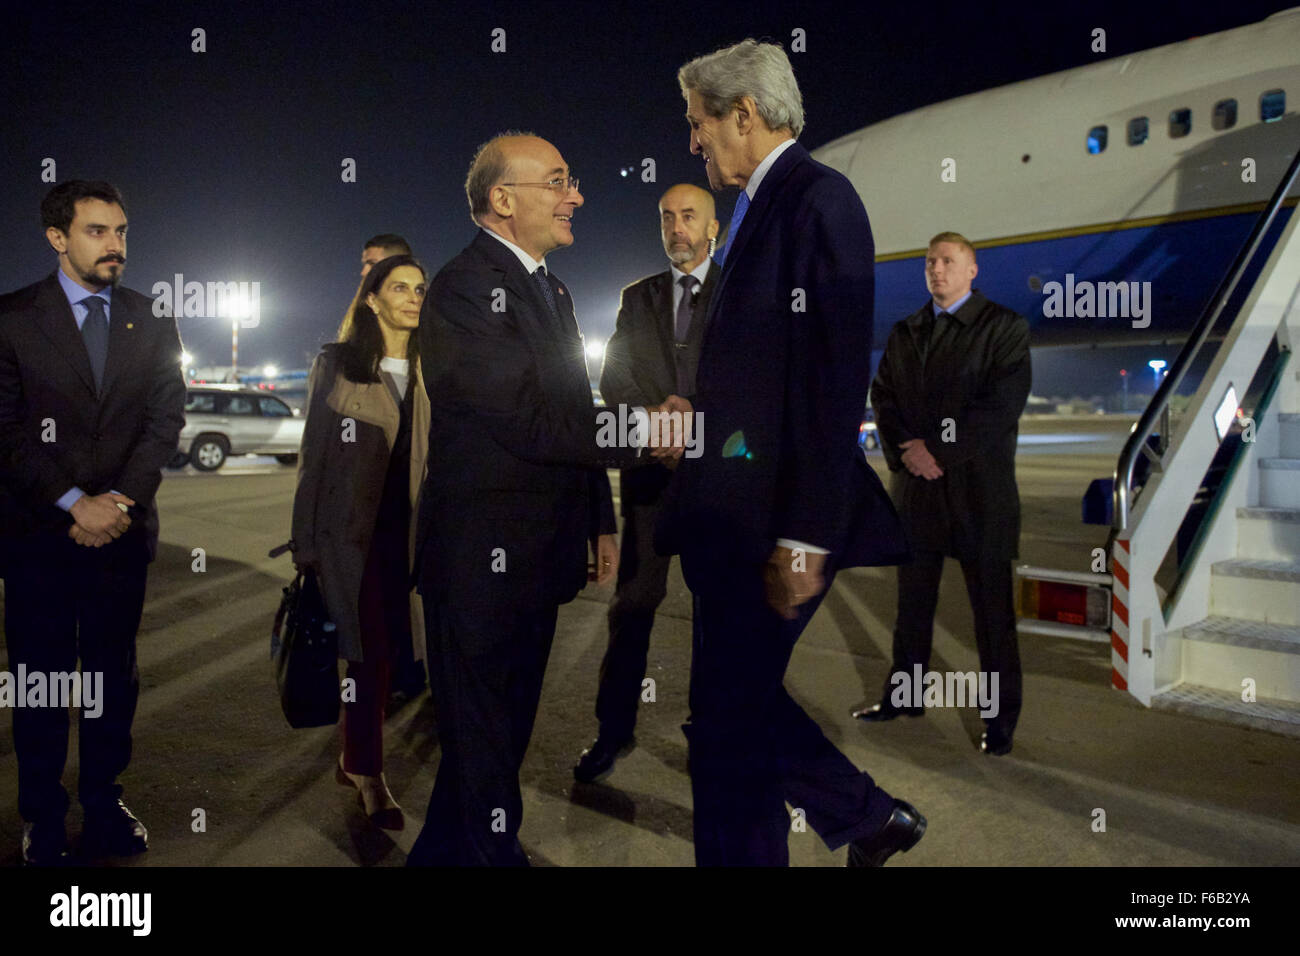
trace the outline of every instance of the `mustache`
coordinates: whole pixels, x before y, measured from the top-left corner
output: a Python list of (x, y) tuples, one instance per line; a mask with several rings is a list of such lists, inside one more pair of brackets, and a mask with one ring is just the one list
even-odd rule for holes
[(102, 258), (96, 262), (96, 265), (107, 262), (112, 262), (120, 264), (125, 264), (125, 258), (117, 255), (111, 255)]

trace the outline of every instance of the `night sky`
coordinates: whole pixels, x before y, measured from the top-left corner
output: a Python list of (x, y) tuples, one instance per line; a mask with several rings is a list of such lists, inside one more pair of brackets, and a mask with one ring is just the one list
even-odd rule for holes
[[(0, 42), (4, 143), (0, 158), (0, 219), (10, 240), (0, 287), (8, 291), (48, 275), (56, 261), (39, 228), (42, 160), (55, 158), (58, 179), (103, 177), (124, 191), (131, 225), (124, 284), (148, 294), (159, 280), (260, 281), (261, 325), (240, 334), (240, 363), (304, 367), (333, 332), (357, 285), (362, 240), (381, 231), (406, 235), (431, 275), (474, 237), (462, 184), (473, 151), (484, 139), (510, 128), (534, 131), (555, 143), (580, 179), (586, 203), (574, 221), (575, 244), (547, 259), (573, 292), (585, 334), (604, 339), (612, 332), (620, 287), (667, 267), (658, 233), (656, 199), (675, 181), (706, 183), (702, 161), (691, 155), (675, 70), (688, 59), (751, 35), (790, 44), (792, 29), (806, 30), (807, 52), (791, 54), (808, 121), (800, 141), (811, 149), (858, 128), (934, 102), (1094, 61), (1090, 30), (1106, 27), (1111, 57), (1259, 20), (1286, 4), (1247, 2), (1181, 9), (1173, 5), (1079, 4), (1058, 10), (1039, 3), (957, 6), (806, 3), (554, 3), (52, 5), (6, 23)], [(1087, 392), (1131, 357), (1097, 352), (1084, 358), (1046, 351), (1035, 355), (1036, 377)], [(181, 319), (182, 339), (201, 365), (229, 363), (229, 324), (215, 319)], [(643, 183), (638, 173), (646, 156), (656, 160), (657, 182)], [(736, 192), (718, 196), (719, 218), (726, 224)], [(191, 30), (206, 30), (206, 53), (191, 52)], [(357, 182), (341, 181), (343, 158), (356, 159)], [(490, 50), (495, 28), (506, 31), (506, 53)], [(918, 304), (926, 293), (918, 272)]]

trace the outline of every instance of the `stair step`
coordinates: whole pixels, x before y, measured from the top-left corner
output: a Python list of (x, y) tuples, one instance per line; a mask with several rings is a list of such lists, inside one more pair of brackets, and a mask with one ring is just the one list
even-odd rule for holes
[(1225, 576), (1296, 582), (1300, 584), (1300, 561), (1270, 560), (1262, 560), (1243, 558), (1238, 558), (1215, 562), (1212, 566), (1212, 573)]
[(1260, 507), (1238, 507), (1237, 512), (1239, 518), (1267, 520), (1300, 523), (1300, 509)]
[(1248, 559), (1283, 561), (1300, 560), (1300, 509), (1256, 507), (1239, 507), (1237, 511), (1237, 556)]
[(1151, 702), (1152, 708), (1188, 714), (1217, 722), (1225, 722), (1300, 738), (1300, 704), (1262, 698), (1252, 703), (1243, 702), (1239, 693), (1216, 690), (1198, 685), (1183, 683), (1174, 688), (1153, 696)]
[(1284, 625), (1220, 616), (1212, 616), (1183, 630), (1183, 637), (1187, 639), (1296, 654), (1300, 654), (1300, 626)]
[(1300, 561), (1237, 558), (1216, 562), (1211, 566), (1210, 595), (1210, 615), (1292, 626), (1300, 625)]
[(1258, 460), (1259, 468), (1259, 504), (1265, 507), (1287, 509), (1300, 508), (1300, 458), (1262, 458)]

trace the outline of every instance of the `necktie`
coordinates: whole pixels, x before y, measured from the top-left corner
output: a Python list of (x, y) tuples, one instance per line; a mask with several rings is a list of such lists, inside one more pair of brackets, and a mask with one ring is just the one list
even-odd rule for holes
[(738, 233), (744, 217), (750, 205), (748, 192), (742, 189), (734, 210), (732, 219), (729, 225), (727, 240), (719, 255), (714, 256), (719, 265), (723, 265)]
[(676, 312), (675, 325), (675, 337), (677, 342), (682, 343), (687, 339), (691, 327), (694, 307), (693, 294), (694, 285), (699, 281), (692, 275), (686, 275), (677, 281), (682, 288), (682, 295)]
[(109, 336), (107, 315), (104, 310), (105, 300), (96, 294), (81, 300), (81, 304), (87, 306), (88, 312), (82, 326), (83, 341), (88, 353), (97, 391), (101, 386), (107, 357)]
[(686, 340), (692, 324), (694, 307), (693, 296), (693, 287), (699, 282), (694, 276), (686, 275), (679, 280), (682, 290), (682, 295), (676, 312), (674, 360), (678, 395), (689, 395), (694, 393), (693, 376), (687, 366), (688, 358), (686, 350)]
[(550, 312), (554, 319), (562, 324), (562, 320), (555, 300), (553, 291), (547, 278), (545, 266), (540, 266), (531, 274), (539, 286)]

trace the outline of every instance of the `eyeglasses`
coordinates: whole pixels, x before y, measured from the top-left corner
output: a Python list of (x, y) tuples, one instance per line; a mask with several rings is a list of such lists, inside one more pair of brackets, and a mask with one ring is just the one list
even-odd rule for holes
[(562, 194), (566, 193), (570, 190), (579, 191), (579, 179), (571, 175), (566, 177), (560, 177), (544, 182), (533, 182), (529, 183), (519, 182), (509, 182), (499, 184), (505, 186), (534, 186), (547, 188)]

